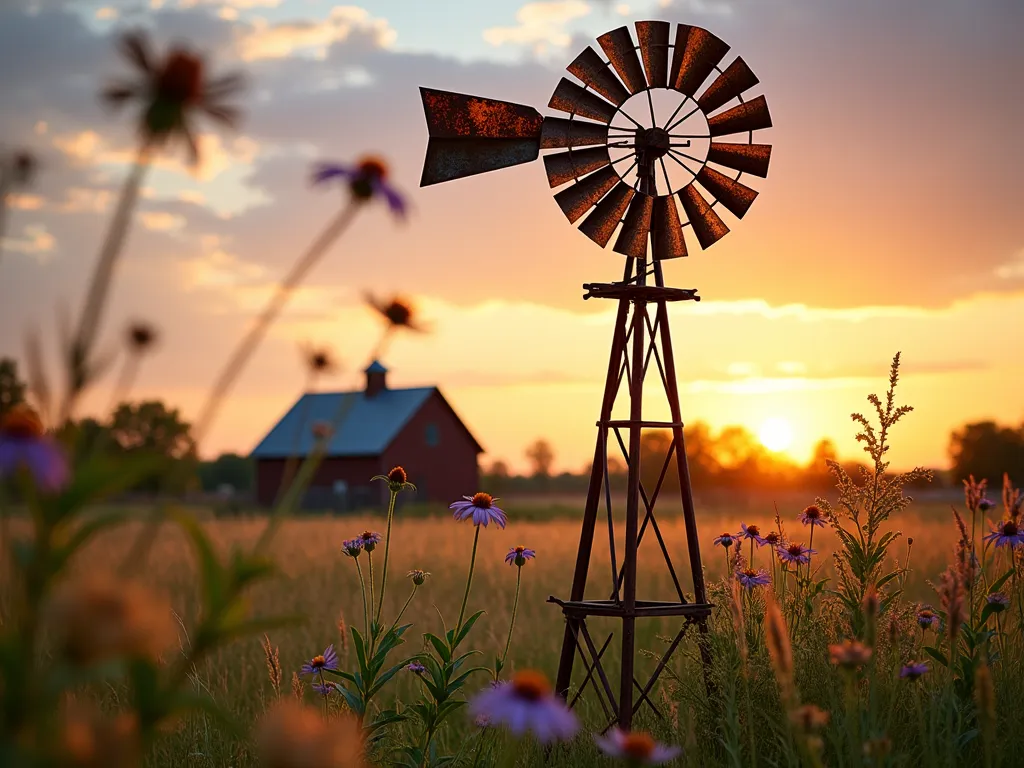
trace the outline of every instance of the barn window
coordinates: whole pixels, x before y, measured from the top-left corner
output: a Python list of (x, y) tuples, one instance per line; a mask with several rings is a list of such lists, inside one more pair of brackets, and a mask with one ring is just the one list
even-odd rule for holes
[(438, 445), (440, 440), (439, 431), (437, 425), (433, 423), (428, 423), (425, 428), (425, 441), (427, 446), (434, 447)]

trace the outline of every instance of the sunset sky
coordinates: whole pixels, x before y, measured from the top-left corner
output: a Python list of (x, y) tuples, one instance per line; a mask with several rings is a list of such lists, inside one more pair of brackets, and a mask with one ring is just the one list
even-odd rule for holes
[[(343, 6), (317, 0), (3, 0), (0, 20), (0, 146), (33, 150), (43, 164), (34, 186), (14, 198), (0, 270), (0, 354), (21, 358), (25, 332), (39, 328), (53, 354), (61, 334), (60, 311), (77, 311), (133, 147), (132, 116), (107, 114), (95, 96), (104, 80), (127, 72), (111, 41), (125, 27), (146, 26), (160, 47), (181, 39), (208, 53), (215, 71), (245, 70), (251, 87), (239, 100), (246, 116), (238, 132), (203, 135), (204, 165), (193, 174), (176, 146), (150, 174), (114, 289), (103, 341), (113, 351), (129, 319), (148, 319), (161, 330), (162, 344), (140, 374), (135, 397), (161, 397), (193, 417), (230, 350), (279, 279), (342, 202), (339, 191), (309, 188), (309, 169), (315, 160), (351, 160), (369, 151), (387, 158), (412, 210), (407, 222), (396, 226), (381, 205), (366, 211), (316, 270), (239, 382), (202, 450), (248, 452), (303, 390), (299, 343), (330, 344), (345, 368), (320, 384), (321, 389), (357, 387), (381, 326), (362, 300), (365, 291), (411, 295), (433, 332), (396, 338), (385, 358), (394, 386), (438, 385), (493, 458), (524, 470), (524, 447), (540, 436), (551, 440), (559, 469), (579, 470), (591, 454), (614, 312), (611, 302), (581, 301), (581, 283), (620, 278), (623, 258), (573, 230), (554, 203), (540, 162), (423, 189), (417, 188), (427, 136), (417, 86), (446, 89), (544, 107), (565, 66), (600, 33), (642, 18), (703, 25), (731, 44), (759, 76), (776, 126), (762, 138), (774, 146), (771, 171), (748, 215), (718, 245), (665, 267), (669, 284), (699, 289), (704, 301), (674, 306), (672, 320), (685, 419), (759, 429), (767, 421), (792, 427), (791, 457), (805, 461), (818, 438), (833, 438), (844, 457), (857, 455), (849, 413), (867, 409), (866, 394), (883, 391), (891, 355), (901, 350), (905, 364), (901, 399), (917, 408), (894, 437), (893, 463), (945, 465), (949, 430), (971, 419), (1019, 423), (1024, 415), (1024, 219), (1020, 189), (1024, 170), (1024, 4), (1016, 0), (560, 0), (550, 2), (379, 0)], [(83, 410), (102, 409), (110, 396), (109, 376)]]

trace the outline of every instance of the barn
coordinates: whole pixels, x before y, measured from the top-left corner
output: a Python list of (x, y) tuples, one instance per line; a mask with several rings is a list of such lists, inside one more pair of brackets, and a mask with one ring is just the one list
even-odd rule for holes
[(377, 360), (365, 370), (365, 387), (358, 391), (304, 394), (272, 428), (250, 454), (255, 462), (257, 503), (267, 506), (274, 504), (286, 473), (294, 475), (298, 462), (310, 453), (315, 445), (314, 424), (334, 425), (325, 456), (310, 484), (302, 504), (306, 508), (346, 510), (380, 505), (387, 501), (386, 483), (370, 483), (371, 476), (386, 474), (393, 466), (402, 465), (417, 488), (416, 501), (449, 502), (478, 489), (478, 455), (484, 450), (436, 386), (396, 389), (387, 387), (387, 369)]

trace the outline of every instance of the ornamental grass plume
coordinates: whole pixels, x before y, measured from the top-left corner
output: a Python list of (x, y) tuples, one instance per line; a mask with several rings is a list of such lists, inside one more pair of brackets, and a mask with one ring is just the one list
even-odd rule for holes
[(765, 638), (775, 676), (780, 688), (784, 706), (789, 710), (796, 704), (796, 694), (794, 682), (794, 666), (791, 643), (785, 620), (778, 605), (772, 596), (768, 594), (765, 601)]
[(258, 748), (261, 768), (362, 768), (366, 766), (362, 731), (356, 718), (347, 714), (327, 720), (317, 710), (294, 701), (285, 700), (276, 704), (263, 718), (258, 729)]
[(990, 766), (995, 764), (995, 756), (997, 748), (996, 737), (997, 729), (996, 696), (990, 667), (985, 660), (981, 659), (975, 672), (974, 683), (974, 699), (977, 712), (978, 722), (982, 737), (985, 765)]
[(961, 575), (955, 566), (951, 566), (940, 576), (940, 583), (937, 589), (941, 606), (946, 615), (946, 628), (951, 649), (957, 646), (961, 626), (966, 617), (965, 590)]
[(264, 654), (269, 680), (276, 697), (280, 698), (281, 693), (282, 671), (279, 656), (279, 648), (272, 645), (267, 634), (264, 634), (261, 644)]

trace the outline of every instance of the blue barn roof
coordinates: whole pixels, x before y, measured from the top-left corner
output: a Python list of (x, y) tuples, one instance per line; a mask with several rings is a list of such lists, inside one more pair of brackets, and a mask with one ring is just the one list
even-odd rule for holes
[(432, 394), (437, 391), (436, 386), (404, 389), (385, 389), (368, 398), (364, 391), (329, 393), (307, 393), (302, 396), (253, 450), (252, 458), (284, 458), (295, 455), (302, 456), (308, 455), (314, 447), (313, 425), (319, 422), (333, 425), (334, 432), (326, 455), (347, 457), (380, 455)]

